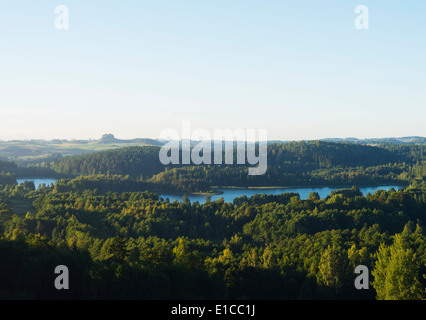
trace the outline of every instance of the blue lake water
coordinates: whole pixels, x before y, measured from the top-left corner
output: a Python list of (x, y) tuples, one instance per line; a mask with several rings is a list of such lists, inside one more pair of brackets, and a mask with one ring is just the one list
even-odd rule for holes
[[(250, 197), (256, 194), (274, 194), (272, 195), (295, 192), (299, 194), (301, 199), (307, 199), (310, 192), (317, 192), (322, 199), (330, 194), (330, 192), (341, 189), (345, 189), (347, 187), (321, 187), (317, 188), (311, 187), (291, 187), (287, 188), (278, 188), (258, 189), (254, 188), (248, 189), (243, 188), (241, 189), (227, 189), (225, 188), (216, 190), (223, 192), (222, 194), (216, 195), (211, 195), (210, 200), (214, 201), (223, 196), (225, 202), (232, 202), (236, 197), (245, 196)], [(398, 186), (378, 186), (374, 187), (359, 187), (360, 190), (365, 196), (368, 192), (372, 194), (377, 190), (388, 190), (393, 188), (397, 191), (404, 187)], [(172, 202), (175, 200), (182, 201), (184, 195), (162, 194), (159, 197), (164, 199), (168, 198)], [(201, 204), (205, 202), (206, 195), (187, 195), (188, 199), (192, 202), (198, 201)]]
[[(232, 202), (236, 197), (245, 196), (250, 197), (256, 194), (279, 194), (292, 192), (299, 194), (301, 199), (307, 199), (310, 192), (317, 192), (321, 198), (328, 196), (330, 192), (336, 190), (343, 189), (346, 187), (290, 187), (288, 188), (267, 188), (269, 189), (255, 188), (232, 188), (228, 189), (224, 188), (218, 189), (223, 194), (213, 195), (210, 196), (210, 200), (214, 201), (223, 196), (225, 202)], [(375, 186), (371, 187), (359, 187), (360, 190), (365, 196), (368, 192), (372, 194), (377, 190), (388, 190), (394, 188), (396, 191), (404, 187), (399, 186)], [(18, 184), (27, 181), (33, 181), (37, 190), (41, 184), (49, 185), (56, 182), (56, 179), (47, 178), (33, 179), (17, 179)], [(159, 197), (164, 199), (168, 198), (172, 203), (174, 200), (183, 201), (183, 195), (171, 194), (160, 194)], [(205, 203), (206, 197), (205, 195), (196, 195), (187, 194), (188, 198), (192, 202), (198, 201), (200, 204)]]
[(43, 178), (37, 179), (27, 178), (25, 179), (17, 179), (17, 183), (20, 184), (24, 182), (25, 181), (33, 181), (35, 185), (35, 188), (38, 189), (41, 184), (45, 184), (46, 186), (50, 186), (51, 183), (56, 184), (54, 183), (58, 180), (57, 179)]

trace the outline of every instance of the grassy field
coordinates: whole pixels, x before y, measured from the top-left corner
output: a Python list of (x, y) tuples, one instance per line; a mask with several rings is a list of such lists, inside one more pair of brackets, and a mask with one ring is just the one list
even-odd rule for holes
[(114, 137), (106, 139), (77, 141), (71, 140), (57, 140), (47, 141), (39, 140), (17, 141), (0, 141), (0, 159), (21, 160), (29, 161), (39, 159), (54, 155), (58, 155), (67, 156), (93, 152), (95, 152), (131, 146), (136, 146), (155, 145), (159, 143), (154, 140), (146, 139), (122, 140), (116, 139)]

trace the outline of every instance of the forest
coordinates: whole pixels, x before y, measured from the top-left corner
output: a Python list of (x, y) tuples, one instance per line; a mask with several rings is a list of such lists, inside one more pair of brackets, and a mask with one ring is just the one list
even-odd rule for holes
[[(319, 141), (304, 141), (285, 143), (269, 143), (267, 151), (268, 166), (266, 174), (258, 176), (248, 176), (248, 166), (236, 164), (232, 165), (163, 165), (159, 160), (159, 146), (130, 147), (66, 157), (58, 157), (48, 161), (27, 162), (24, 166), (6, 161), (0, 161), (0, 172), (8, 172), (20, 177), (50, 177), (70, 179), (92, 175), (122, 176), (139, 186), (139, 190), (161, 190), (165, 192), (206, 192), (213, 191), (215, 187), (233, 186), (242, 187), (289, 186), (340, 186), (392, 184), (408, 185), (416, 181), (421, 182), (426, 172), (426, 145), (405, 145), (387, 144), (372, 146), (347, 143), (335, 143)], [(147, 183), (144, 189), (142, 182)]]
[[(164, 168), (158, 161), (158, 147), (133, 147), (62, 158), (25, 167), (6, 161), (0, 163), (0, 299), (133, 299), (152, 300), (189, 299), (316, 300), (320, 299), (353, 300), (421, 300), (426, 298), (426, 237), (425, 232), (426, 190), (424, 146), (383, 145), (379, 147), (325, 142), (298, 142), (285, 144), (271, 144), (268, 148), (268, 171), (265, 177), (249, 178), (243, 166), (183, 166), (176, 168)], [(299, 185), (341, 183), (345, 186), (321, 198), (314, 192), (304, 201), (296, 192), (274, 195), (260, 194), (250, 197), (243, 196), (226, 203), (222, 198), (202, 204), (185, 199), (181, 202), (160, 199), (157, 190), (168, 188), (179, 190), (208, 190), (217, 185), (264, 185), (268, 183)], [(43, 185), (36, 190), (33, 182), (15, 183), (20, 174), (39, 170), (48, 171), (60, 178), (54, 185)], [(56, 276), (53, 271), (57, 265), (66, 265), (70, 271), (70, 290), (58, 290), (52, 285)], [(372, 194), (363, 195), (357, 186), (385, 182), (405, 184), (401, 190), (380, 190)], [(354, 287), (355, 267), (365, 265), (370, 272), (370, 289), (360, 291)]]

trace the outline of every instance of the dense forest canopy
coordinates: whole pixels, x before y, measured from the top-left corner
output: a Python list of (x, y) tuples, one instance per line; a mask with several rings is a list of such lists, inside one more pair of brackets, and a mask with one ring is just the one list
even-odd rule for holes
[[(158, 160), (158, 147), (133, 147), (61, 158), (24, 167), (8, 161), (0, 161), (0, 299), (417, 299), (426, 299), (426, 239), (425, 235), (426, 193), (424, 146), (383, 145), (379, 147), (323, 142), (299, 142), (268, 145), (268, 171), (265, 177), (248, 177), (245, 166), (237, 165), (218, 166), (214, 165), (164, 167)], [(217, 185), (262, 185), (267, 183), (303, 185), (335, 183), (350, 186), (332, 192), (323, 199), (313, 192), (306, 201), (296, 193), (236, 197), (231, 204), (220, 199), (202, 204), (190, 201), (186, 196), (182, 202), (159, 199), (158, 192), (164, 189), (189, 191), (208, 190)], [(16, 183), (16, 178), (38, 170), (53, 172), (60, 178), (54, 185), (43, 185), (36, 190), (33, 182)], [(56, 265), (65, 265), (72, 270), (70, 291), (58, 291), (52, 284)], [(406, 187), (398, 191), (391, 189), (363, 195), (356, 186), (378, 182), (403, 183)], [(364, 264), (370, 271), (371, 286), (369, 290), (357, 290), (354, 286), (354, 268)]]
[[(1, 192), (0, 231), (2, 235), (0, 242), (1, 298), (166, 299), (355, 299), (373, 299), (380, 297), (420, 299), (425, 297), (426, 241), (424, 230), (426, 203), (426, 185), (399, 190), (379, 191), (372, 195), (363, 196), (357, 188), (335, 191), (322, 200), (314, 196), (307, 200), (300, 200), (299, 194), (263, 195), (236, 198), (232, 204), (219, 200), (205, 203), (171, 202), (159, 200), (158, 195), (148, 192), (98, 193), (89, 189), (82, 191), (59, 191), (50, 186), (37, 189), (29, 185), (8, 186)], [(366, 265), (373, 274), (392, 273), (395, 269), (405, 267), (406, 261), (410, 261), (409, 278), (398, 287), (386, 277), (374, 277), (372, 290), (358, 291), (353, 286), (355, 265)], [(73, 270), (72, 289), (66, 294), (48, 286), (51, 281), (53, 268), (63, 263)], [(407, 296), (397, 296), (401, 290), (408, 290)]]
[[(381, 147), (368, 146), (345, 143), (332, 143), (317, 141), (310, 141), (306, 142), (293, 142), (284, 144), (276, 143), (268, 144), (268, 163), (270, 167), (277, 167), (292, 163), (294, 169), (305, 170), (310, 170), (328, 168), (339, 166), (344, 167), (366, 167), (396, 163), (414, 163), (423, 157), (426, 146), (399, 146), (385, 145)], [(160, 147), (129, 147), (113, 150), (57, 159), (50, 165), (56, 172), (73, 175), (99, 173), (107, 173), (138, 176), (143, 175), (149, 177), (165, 170), (158, 158)], [(236, 153), (236, 147), (233, 152)], [(242, 165), (233, 165), (238, 167)]]
[[(20, 167), (8, 162), (0, 163), (0, 170), (13, 173), (18, 177), (52, 177), (75, 178), (81, 175), (113, 175), (126, 176), (135, 181), (157, 184), (156, 190), (163, 189), (185, 192), (211, 191), (213, 187), (224, 186), (278, 186), (333, 185), (346, 186), (359, 185), (396, 184), (407, 185), (415, 181), (421, 182), (426, 170), (425, 145), (394, 145), (388, 144), (373, 146), (345, 143), (335, 143), (319, 141), (304, 141), (285, 143), (269, 143), (267, 151), (268, 166), (266, 174), (258, 176), (248, 176), (248, 165), (235, 164), (231, 165), (163, 165), (159, 159), (160, 146), (129, 147), (68, 157), (56, 157), (53, 161), (39, 162)], [(238, 152), (234, 147), (234, 153)]]

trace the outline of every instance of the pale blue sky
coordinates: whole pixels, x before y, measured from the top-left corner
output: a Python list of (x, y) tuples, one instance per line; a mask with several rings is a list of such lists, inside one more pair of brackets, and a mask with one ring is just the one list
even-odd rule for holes
[[(119, 138), (149, 137), (155, 138), (166, 128), (180, 129), (181, 121), (190, 120), (193, 128), (220, 129), (267, 129), (269, 139), (313, 139), (331, 137), (384, 137), (417, 135), (426, 136), (426, 96), (424, 88), (426, 81), (426, 3), (421, 1), (349, 0), (329, 1), (307, 0), (181, 0), (121, 1), (45, 0), (39, 1), (17, 0), (0, 2), (0, 139), (98, 138), (105, 133), (113, 133)], [(358, 30), (354, 27), (355, 7), (362, 4), (369, 8), (370, 30)], [(65, 4), (69, 9), (70, 30), (56, 31), (54, 8)]]

